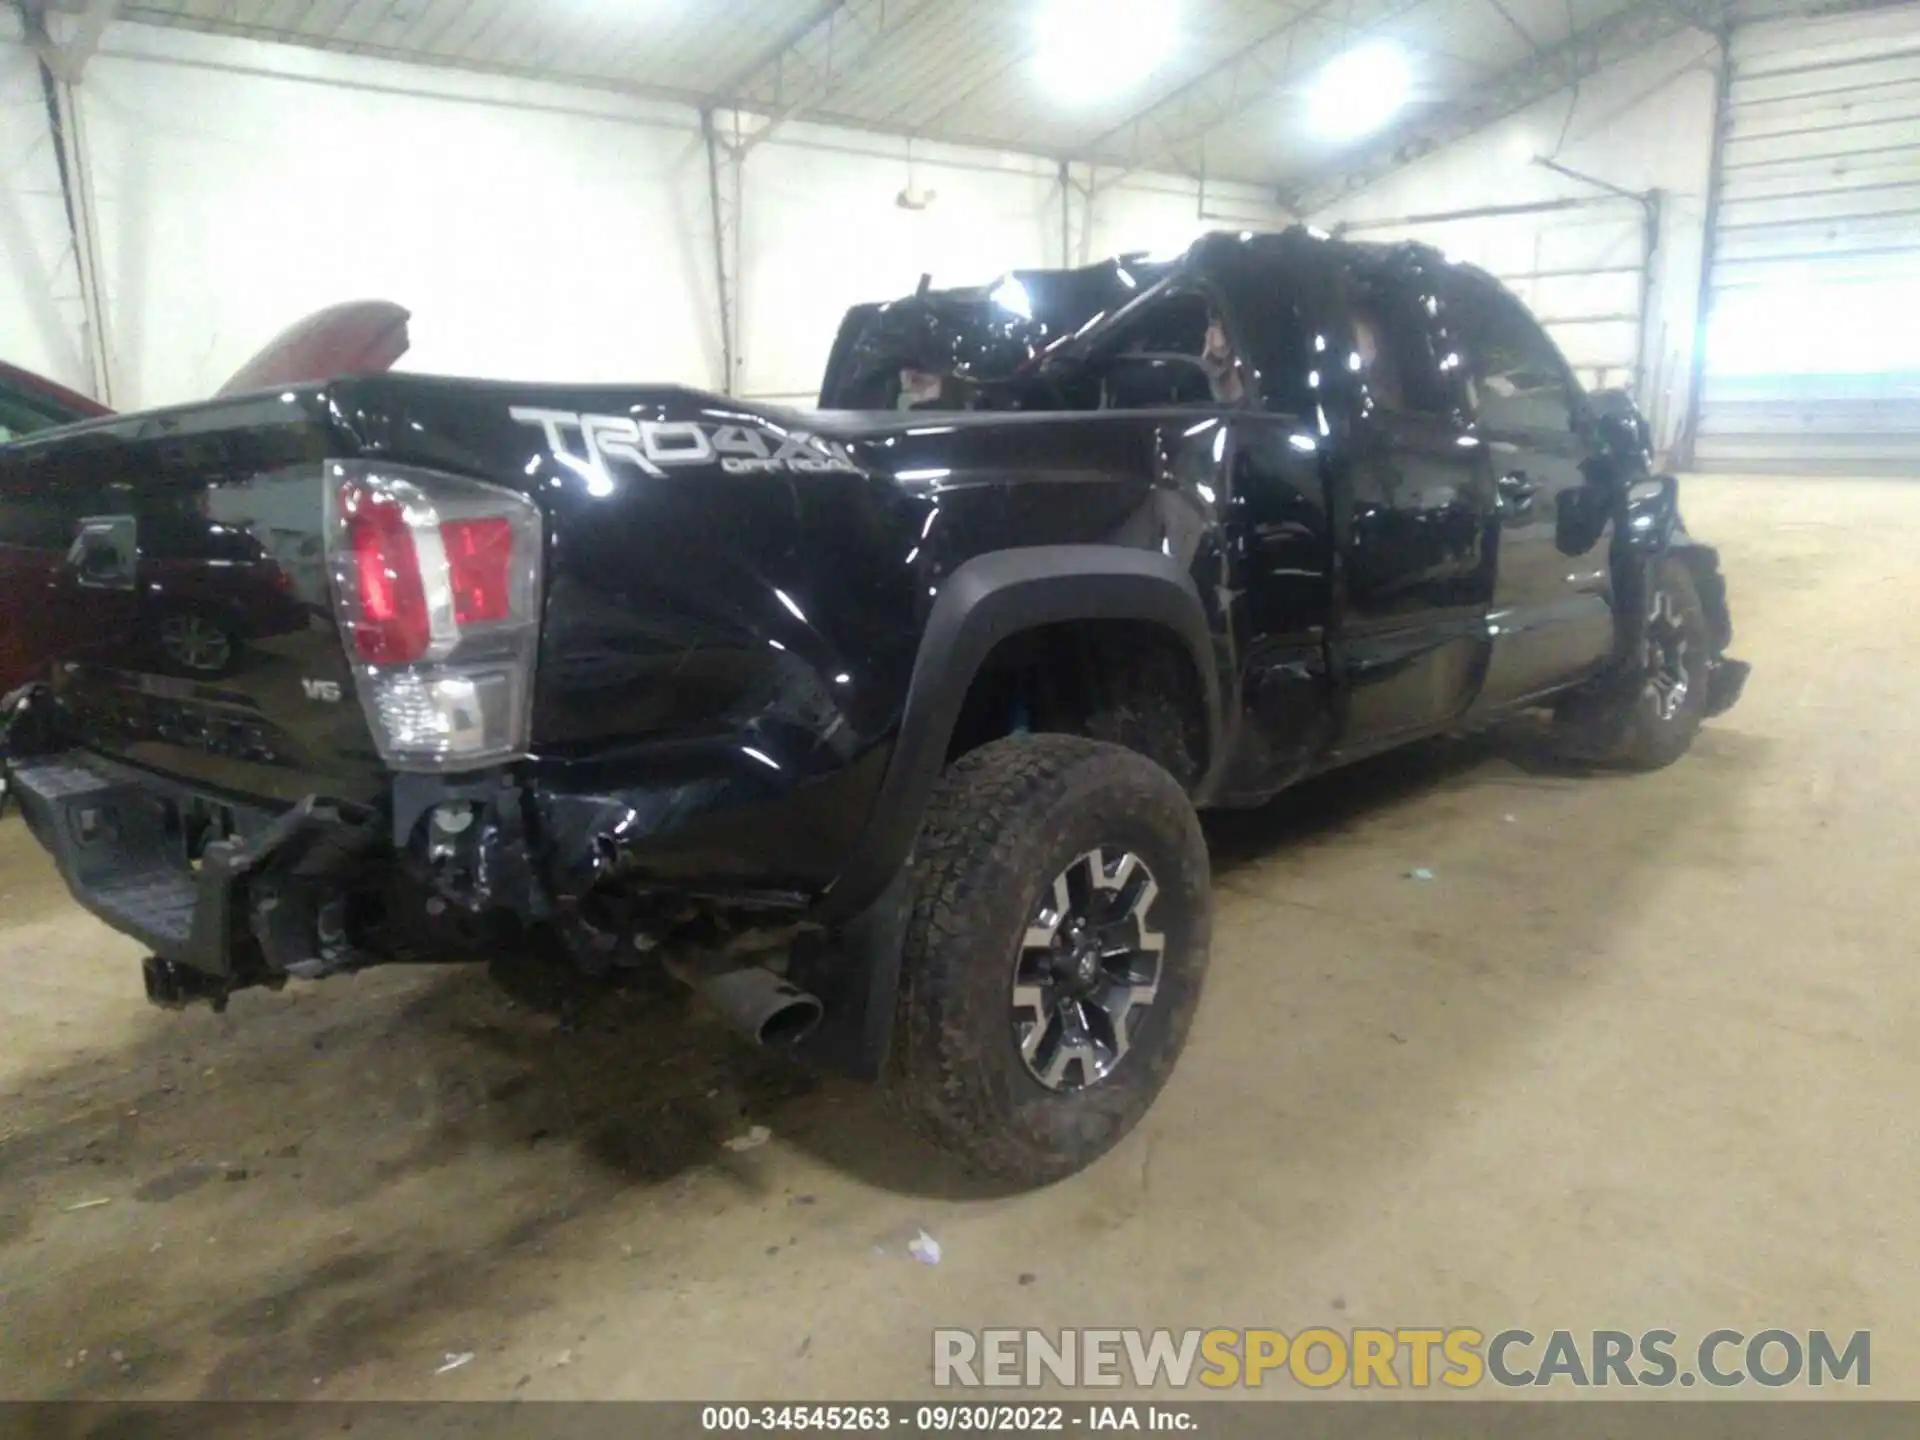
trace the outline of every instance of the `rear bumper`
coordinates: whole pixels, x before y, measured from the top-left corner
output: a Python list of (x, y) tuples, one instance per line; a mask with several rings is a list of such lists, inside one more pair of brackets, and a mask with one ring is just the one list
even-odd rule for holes
[[(53, 858), (75, 900), (108, 924), (140, 941), (156, 954), (217, 974), (229, 971), (229, 948), (219, 931), (227, 887), (213, 867), (194, 868), (188, 861), (182, 825), (200, 800), (143, 776), (137, 781), (109, 764), (75, 752), (19, 762), (10, 767), (9, 787), (31, 831)], [(267, 818), (255, 817), (260, 829)]]
[[(329, 821), (310, 804), (277, 814), (231, 803), (107, 761), (79, 750), (13, 762), (8, 768), (9, 789), (33, 835), (50, 853), (75, 900), (105, 923), (139, 941), (160, 958), (212, 977), (238, 981), (248, 952), (244, 931), (236, 927), (238, 881), (304, 830)], [(226, 837), (204, 845), (197, 862), (190, 859), (194, 838), (205, 826)]]
[[(361, 930), (352, 921), (356, 900), (379, 894), (381, 911), (415, 910), (452, 920), (466, 899), (498, 919), (504, 912), (480, 895), (461, 896), (413, 878), (403, 856), (379, 842), (385, 826), (310, 799), (279, 813), (246, 808), (78, 749), (3, 764), (10, 791), (34, 836), (49, 851), (74, 898), (96, 917), (149, 948), (144, 974), (149, 999), (172, 1008), (200, 999), (223, 1009), (231, 992), (256, 985), (278, 988), (289, 977), (312, 978), (396, 958), (434, 958), (408, 949), (431, 933), (401, 929), (398, 948), (381, 953), (360, 948)], [(816, 930), (790, 956), (790, 975), (829, 1008), (828, 1018), (794, 1054), (858, 1077), (874, 1079), (888, 1043), (899, 949), (905, 920), (904, 890), (897, 876), (883, 900), (834, 933)], [(504, 882), (524, 851), (523, 837), (500, 836), (494, 820), (468, 827), (493, 834), (469, 855), (473, 869)], [(594, 970), (595, 946), (574, 955)], [(221, 838), (197, 842), (207, 825)]]
[[(659, 938), (698, 912), (718, 922), (719, 936), (789, 927), (808, 913), (808, 894), (741, 884), (722, 874), (649, 874), (644, 864), (677, 843), (699, 859), (691, 826), (649, 853), (650, 835), (635, 807), (594, 796), (531, 794), (508, 777), (397, 777), (389, 813), (313, 798), (273, 810), (244, 802), (74, 746), (0, 762), (13, 798), (79, 905), (165, 960), (244, 985), (287, 974), (308, 978), (396, 959), (457, 958), (497, 949), (518, 933), (551, 922), (575, 960), (591, 972), (616, 967), (653, 946), (629, 944), (634, 935)], [(596, 887), (611, 876), (620, 882), (611, 892)]]

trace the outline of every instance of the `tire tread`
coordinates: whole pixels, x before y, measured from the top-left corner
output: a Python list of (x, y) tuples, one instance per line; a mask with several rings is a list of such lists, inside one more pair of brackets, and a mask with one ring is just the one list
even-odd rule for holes
[[(963, 755), (947, 770), (935, 792), (912, 861), (912, 903), (903, 955), (887, 1097), (890, 1108), (923, 1137), (1000, 1177), (1041, 1184), (1081, 1168), (1125, 1133), (1132, 1120), (1075, 1134), (1074, 1143), (1061, 1152), (1041, 1152), (1010, 1118), (1020, 1103), (978, 1051), (981, 1044), (999, 1043), (1000, 1035), (970, 1033), (963, 971), (997, 949), (1004, 938), (981, 932), (990, 898), (979, 893), (997, 871), (1016, 867), (1031, 824), (1092, 771), (1109, 783), (1179, 796), (1204, 873), (1205, 847), (1193, 812), (1171, 776), (1144, 757), (1116, 745), (1065, 734), (1026, 734), (997, 741)], [(1148, 1083), (1143, 1112), (1172, 1063), (1192, 1007), (1176, 1018), (1175, 1045), (1128, 1081)], [(1206, 927), (1203, 915), (1197, 933), (1197, 964), (1204, 967)]]

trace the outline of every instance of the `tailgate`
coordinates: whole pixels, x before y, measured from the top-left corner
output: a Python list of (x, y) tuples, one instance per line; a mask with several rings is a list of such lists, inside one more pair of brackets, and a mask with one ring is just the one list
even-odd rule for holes
[(88, 748), (214, 789), (291, 803), (318, 790), (355, 800), (378, 794), (382, 774), (334, 618), (327, 572), (322, 467), (330, 432), (326, 390), (308, 387), (96, 422), (0, 448), (0, 607), (13, 621), (10, 642), (36, 676), (51, 678)]

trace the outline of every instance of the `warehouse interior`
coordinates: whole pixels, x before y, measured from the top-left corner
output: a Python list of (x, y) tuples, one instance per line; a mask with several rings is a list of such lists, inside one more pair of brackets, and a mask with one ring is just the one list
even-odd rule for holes
[(985, 1185), (899, 1131), (866, 1085), (813, 1075), (741, 1045), (679, 993), (619, 992), (562, 1021), (531, 1010), (468, 969), (389, 969), (177, 1015), (148, 1008), (135, 978), (141, 949), (78, 909), (16, 816), (0, 823), (0, 1257), (8, 1314), (0, 1390), (8, 1398), (836, 1399), (927, 1395), (936, 1326), (1824, 1327), (1882, 1335), (1875, 1396), (1916, 1397), (1915, 1168), (1903, 1099), (1914, 1092), (1911, 855), (1920, 602), (1920, 3), (1682, 0), (15, 0), (0, 12), (0, 358), (124, 412), (204, 398), (286, 325), (342, 299), (386, 298), (411, 312), (404, 370), (502, 380), (678, 383), (750, 401), (809, 407), (849, 305), (1139, 252), (1174, 254), (1205, 233), (1307, 226), (1356, 239), (1423, 239), (1498, 276), (1540, 319), (1585, 387), (1631, 393), (1694, 530), (1718, 545), (1752, 685), (1676, 767), (1636, 777), (1570, 775), (1543, 761), (1525, 727), (1370, 760), (1257, 810), (1209, 818), (1216, 907), (1210, 987), (1180, 1069), (1141, 1128), (1084, 1175), (1026, 1194)]

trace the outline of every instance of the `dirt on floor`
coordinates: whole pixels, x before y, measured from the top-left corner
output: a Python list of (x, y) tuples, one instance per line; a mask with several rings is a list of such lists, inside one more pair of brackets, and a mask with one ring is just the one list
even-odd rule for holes
[[(156, 1012), (142, 1002), (135, 947), (77, 911), (16, 819), (0, 826), (0, 1394), (19, 1397), (909, 1397), (929, 1391), (934, 1326), (1621, 1328), (1872, 1330), (1874, 1394), (1920, 1396), (1920, 1186), (1911, 1098), (1918, 1093), (1914, 712), (1920, 693), (1920, 488), (1896, 483), (1720, 479), (1687, 483), (1687, 521), (1722, 546), (1750, 692), (1674, 769), (1647, 776), (1578, 777), (1544, 766), (1530, 731), (1414, 749), (1211, 824), (1219, 912), (1211, 985), (1181, 1069), (1145, 1125), (1089, 1173), (1036, 1194), (1000, 1194), (893, 1129), (866, 1088), (798, 1073), (735, 1042), (678, 993), (608, 994), (566, 1025), (516, 1004), (474, 970), (394, 970), (236, 998), (228, 1014)], [(939, 1242), (938, 1265), (909, 1253), (922, 1232)]]

